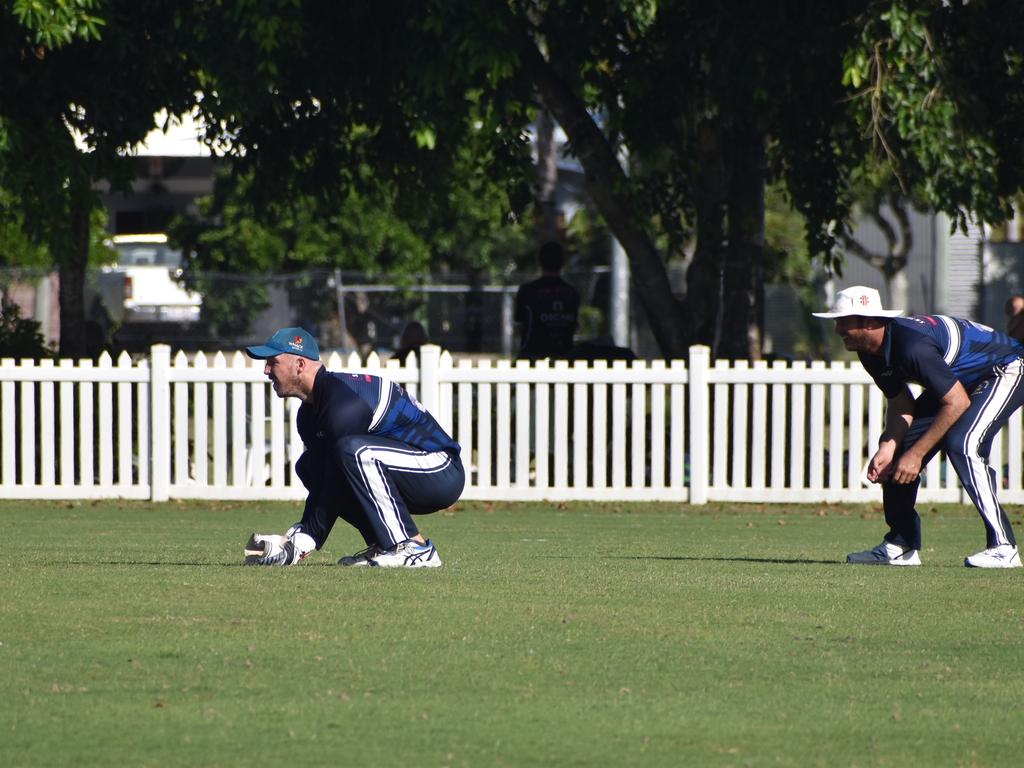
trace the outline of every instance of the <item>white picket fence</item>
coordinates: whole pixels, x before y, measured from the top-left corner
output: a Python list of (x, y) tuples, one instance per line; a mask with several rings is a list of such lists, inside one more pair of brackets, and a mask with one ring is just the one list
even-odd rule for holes
[[(871, 501), (881, 499), (879, 490), (864, 479), (865, 465), (882, 427), (883, 399), (859, 364), (712, 363), (707, 347), (691, 347), (689, 361), (538, 364), (457, 360), (433, 346), (422, 349), (422, 367), (328, 357), (329, 369), (379, 373), (408, 387), (460, 443), (467, 472), (466, 500), (656, 500), (703, 504), (710, 501), (789, 502)], [(0, 498), (293, 499), (305, 497), (291, 466), (303, 449), (296, 430), (297, 399), (277, 399), (262, 373), (262, 364), (239, 353), (171, 357), (169, 347), (156, 345), (147, 360), (58, 361), (0, 360)], [(991, 463), (1002, 470), (1004, 502), (1024, 503), (1020, 412), (996, 440)], [(920, 495), (922, 502), (965, 501), (953, 471), (938, 457), (928, 467)]]

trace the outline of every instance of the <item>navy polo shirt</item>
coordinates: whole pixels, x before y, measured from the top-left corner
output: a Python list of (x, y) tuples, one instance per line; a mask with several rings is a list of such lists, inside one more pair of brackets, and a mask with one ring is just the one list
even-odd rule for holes
[(947, 393), (958, 380), (969, 393), (981, 382), (992, 377), (997, 368), (1024, 356), (1024, 346), (1010, 337), (987, 326), (965, 319), (940, 315), (922, 315), (903, 318), (894, 318), (888, 321), (881, 355), (858, 353), (861, 363), (887, 398), (897, 397), (905, 389), (908, 382), (920, 384), (928, 395), (937, 400)]

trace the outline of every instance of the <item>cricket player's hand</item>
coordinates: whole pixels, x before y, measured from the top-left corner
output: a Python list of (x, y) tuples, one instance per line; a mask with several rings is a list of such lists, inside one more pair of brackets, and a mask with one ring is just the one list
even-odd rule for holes
[(917, 481), (922, 470), (922, 459), (912, 452), (908, 451), (900, 456), (891, 474), (891, 481), (900, 484), (908, 484)]
[(886, 442), (881, 445), (872, 458), (868, 466), (867, 475), (868, 480), (873, 483), (878, 483), (886, 481), (890, 476), (894, 468), (892, 462), (895, 449), (895, 442)]
[(286, 566), (297, 564), (316, 548), (316, 542), (302, 530), (301, 523), (295, 523), (283, 536), (253, 533), (245, 546), (245, 565)]

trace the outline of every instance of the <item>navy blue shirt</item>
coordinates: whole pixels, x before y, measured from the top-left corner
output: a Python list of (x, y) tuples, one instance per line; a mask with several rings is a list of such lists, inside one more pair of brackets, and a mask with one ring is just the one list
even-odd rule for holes
[(904, 318), (892, 318), (887, 324), (881, 355), (859, 353), (860, 361), (887, 398), (895, 397), (905, 390), (907, 382), (919, 383), (932, 398), (940, 399), (958, 380), (969, 394), (980, 382), (992, 377), (995, 369), (1024, 356), (1024, 346), (1008, 336), (991, 328), (965, 319), (940, 315), (923, 315)]
[(423, 406), (396, 383), (376, 376), (361, 374), (331, 372), (322, 367), (315, 377), (312, 400), (300, 405), (297, 417), (297, 429), (308, 451), (329, 452), (339, 439), (348, 435), (372, 435), (394, 439), (426, 452), (447, 451), (457, 456), (460, 450), (459, 444), (447, 434)]

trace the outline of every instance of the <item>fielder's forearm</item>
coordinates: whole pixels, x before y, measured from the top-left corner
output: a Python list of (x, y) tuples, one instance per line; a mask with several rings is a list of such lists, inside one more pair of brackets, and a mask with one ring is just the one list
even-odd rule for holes
[(884, 429), (879, 438), (879, 448), (886, 442), (892, 441), (895, 448), (899, 446), (913, 421), (913, 414), (914, 400), (907, 390), (902, 393), (887, 400)]

